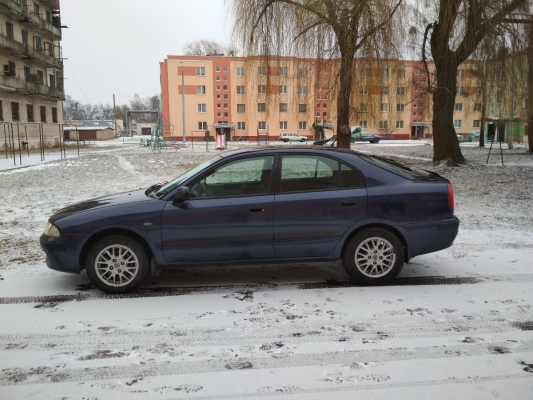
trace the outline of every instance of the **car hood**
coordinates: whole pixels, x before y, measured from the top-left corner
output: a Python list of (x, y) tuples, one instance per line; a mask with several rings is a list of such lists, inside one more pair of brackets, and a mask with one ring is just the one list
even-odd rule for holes
[(52, 223), (62, 218), (75, 214), (92, 210), (113, 206), (143, 202), (148, 201), (153, 201), (158, 200), (151, 197), (146, 196), (145, 189), (139, 189), (139, 190), (124, 192), (101, 197), (85, 201), (68, 206), (55, 212), (48, 220)]

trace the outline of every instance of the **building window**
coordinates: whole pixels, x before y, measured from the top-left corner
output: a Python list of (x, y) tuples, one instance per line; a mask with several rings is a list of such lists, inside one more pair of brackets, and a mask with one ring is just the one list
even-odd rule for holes
[(13, 24), (6, 22), (6, 35), (8, 39), (14, 39), (14, 31)]
[(32, 104), (28, 104), (26, 105), (27, 109), (27, 121), (29, 122), (33, 122), (35, 121), (34, 116), (34, 109)]
[(366, 86), (360, 86), (359, 91), (360, 95), (367, 95), (368, 93), (368, 87)]
[(227, 76), (223, 76), (223, 81), (228, 81), (228, 77)]
[(463, 93), (463, 87), (461, 86), (457, 86), (456, 89), (456, 95), (462, 95)]
[(317, 117), (320, 117), (320, 112), (319, 110), (316, 114)]
[(220, 109), (222, 105), (220, 104), (222, 103), (217, 103), (216, 106), (216, 108)]
[(264, 66), (259, 66), (258, 69), (258, 75), (261, 76), (265, 76), (266, 74), (266, 67)]
[(55, 88), (55, 76), (53, 74), (49, 74), (49, 86)]
[(400, 79), (404, 79), (405, 77), (405, 70), (398, 70), (398, 78)]
[(387, 69), (382, 69), (382, 73), (381, 74), (382, 78), (388, 78), (389, 74), (389, 70)]
[(12, 118), (13, 121), (20, 121), (19, 107), (19, 103), (15, 102), (11, 102), (11, 106)]
[(228, 70), (226, 66), (225, 65), (222, 69), (223, 72), (227, 72)]
[(39, 4), (34, 2), (33, 4), (34, 12), (35, 14), (40, 15), (40, 8)]
[(266, 112), (266, 103), (258, 103), (258, 112)]
[(245, 104), (237, 104), (237, 113), (244, 113), (245, 111)]
[(322, 98), (323, 100), (327, 100), (328, 98), (328, 96), (327, 95), (323, 95)]
[(327, 108), (327, 103), (323, 103), (322, 106), (322, 108)]
[(299, 121), (299, 130), (304, 130), (308, 129), (306, 128), (307, 124), (306, 126), (306, 121)]
[(380, 107), (380, 111), (383, 112), (388, 112), (388, 103), (381, 103)]
[(37, 50), (42, 50), (42, 41), (40, 37), (34, 36), (34, 48)]
[(245, 76), (245, 72), (244, 67), (237, 67), (236, 70), (236, 75), (239, 76)]
[(224, 103), (224, 109), (228, 109), (228, 103)]
[(266, 94), (266, 85), (258, 85), (258, 94)]
[(229, 98), (228, 94), (224, 94), (223, 97), (223, 98), (227, 100)]
[(261, 130), (265, 130), (266, 128), (266, 121), (258, 121), (258, 129)]
[(44, 84), (44, 75), (43, 71), (39, 70), (37, 70), (38, 83), (42, 85)]
[(58, 116), (57, 109), (56, 107), (52, 107), (52, 122), (54, 123), (58, 123)]
[(223, 85), (223, 90), (226, 91), (228, 90), (228, 86), (227, 85)]
[(389, 91), (389, 87), (387, 86), (382, 86), (381, 89), (381, 94), (384, 95), (388, 95)]
[(413, 108), (417, 108), (417, 103), (413, 103)]
[(478, 128), (481, 126), (481, 121), (479, 120), (474, 120), (473, 123), (473, 127)]
[(199, 76), (205, 76), (205, 67), (196, 67), (196, 75)]
[(360, 106), (360, 111), (363, 112), (367, 112), (368, 110), (368, 104), (366, 103), (361, 103)]
[(221, 99), (221, 95), (219, 94), (217, 94), (216, 97), (216, 99)]
[(457, 112), (461, 112), (462, 110), (462, 103), (455, 103), (455, 111)]
[(399, 129), (403, 129), (403, 121), (397, 121), (396, 124), (396, 128)]
[(398, 87), (397, 90), (397, 95), (405, 95), (405, 87)]
[(461, 120), (455, 120), (454, 123), (454, 128), (461, 128)]
[(202, 103), (198, 104), (198, 113), (206, 113), (206, 105), (205, 103)]
[(29, 82), (31, 79), (31, 71), (29, 66), (24, 66), (23, 70), (24, 72), (24, 77), (25, 81)]
[(403, 112), (404, 110), (404, 104), (397, 104), (397, 112)]
[(224, 117), (228, 117), (229, 115), (229, 113), (228, 112), (224, 112)]
[(299, 95), (307, 95), (307, 87), (305, 86), (300, 86), (299, 89)]
[(387, 120), (382, 120), (380, 121), (379, 122), (379, 129), (387, 129), (387, 124), (388, 126)]
[(1, 99), (0, 102), (0, 121), (3, 121), (4, 120), (3, 115), (3, 103)]
[(205, 95), (206, 93), (206, 87), (201, 85), (198, 85), (197, 88), (197, 94), (200, 95)]
[(301, 78), (307, 77), (307, 68), (300, 68), (298, 72), (298, 76)]
[(217, 85), (216, 88), (217, 91), (220, 91), (221, 90), (221, 86), (219, 85)]
[(220, 81), (220, 79), (221, 81), (220, 76), (216, 76), (216, 81)]
[(245, 93), (245, 86), (237, 86), (236, 89), (236, 93), (240, 95), (246, 94)]
[[(221, 111), (220, 113), (219, 111), (217, 114), (217, 117), (221, 117), (222, 115)], [(218, 122), (221, 123), (221, 121)]]
[(287, 94), (287, 86), (285, 85), (281, 85), (279, 86), (280, 92), (280, 94)]
[(287, 67), (280, 67), (279, 70), (279, 75), (282, 76), (287, 76)]
[(220, 72), (220, 67), (217, 66), (215, 69), (216, 72)]
[(365, 120), (361, 121), (360, 120), (360, 125), (362, 129), (367, 129), (367, 121)]
[(475, 91), (475, 95), (481, 95), (481, 88), (480, 86), (476, 86)]
[(280, 103), (279, 106), (279, 111), (282, 112), (287, 112), (288, 108), (287, 103)]
[(299, 104), (299, 111), (300, 113), (304, 113), (307, 112), (307, 104)]
[(317, 100), (321, 100), (322, 98), (321, 94), (320, 96), (319, 94), (317, 97)]
[(367, 77), (369, 75), (369, 71), (368, 68), (363, 68), (361, 71), (361, 76), (363, 77)]
[(237, 122), (237, 129), (240, 130), (245, 130), (245, 122)]
[(198, 129), (201, 130), (207, 130), (207, 122), (198, 122)]
[(323, 112), (322, 115), (323, 117), (327, 117), (327, 112)]
[(47, 122), (46, 113), (46, 107), (44, 106), (40, 106), (40, 118), (41, 122)]
[(280, 121), (279, 124), (279, 129), (282, 130), (287, 130), (287, 121)]
[(482, 104), (480, 103), (475, 103), (474, 107), (474, 111), (477, 112), (481, 112), (482, 110)]
[(463, 69), (459, 69), (458, 71), (457, 69), (457, 78), (463, 78), (464, 76), (464, 71)]

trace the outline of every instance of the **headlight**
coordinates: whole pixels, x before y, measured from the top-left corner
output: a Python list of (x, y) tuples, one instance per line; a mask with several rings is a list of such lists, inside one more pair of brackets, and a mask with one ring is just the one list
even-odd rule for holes
[(47, 222), (44, 232), (45, 235), (52, 237), (60, 237), (60, 232), (58, 228), (54, 225), (49, 222)]

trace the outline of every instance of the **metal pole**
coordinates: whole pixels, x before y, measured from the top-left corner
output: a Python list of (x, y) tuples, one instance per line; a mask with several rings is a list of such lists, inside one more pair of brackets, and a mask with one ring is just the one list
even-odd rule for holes
[(115, 137), (117, 132), (116, 117), (116, 107), (115, 98), (115, 94), (113, 94), (113, 106), (114, 124), (114, 135)]
[(5, 123), (3, 124), (4, 128), (4, 142), (6, 155), (6, 159), (8, 159), (9, 158), (8, 153), (8, 147), (6, 130), (6, 125)]
[(26, 143), (27, 149), (27, 154), (29, 158), (29, 143), (27, 133), (27, 126), (26, 124), (24, 125), (25, 131), (25, 140), (27, 144)]
[(182, 125), (183, 141), (185, 144), (186, 140), (185, 113), (185, 103), (184, 84), (184, 70), (183, 61), (180, 61), (180, 62), (182, 66), (181, 70), (182, 80)]
[(16, 158), (15, 147), (14, 138), (13, 127), (13, 123), (10, 124), (11, 133), (11, 137), (10, 141), (11, 147), (11, 153), (13, 157), (15, 167), (16, 165)]
[(77, 128), (77, 124), (76, 126), (76, 130), (77, 144), (78, 157), (80, 156), (80, 152), (79, 139), (79, 133)]
[(21, 150), (20, 135), (19, 124), (17, 121), (17, 132), (18, 140), (19, 158), (19, 164), (22, 165), (22, 161)]

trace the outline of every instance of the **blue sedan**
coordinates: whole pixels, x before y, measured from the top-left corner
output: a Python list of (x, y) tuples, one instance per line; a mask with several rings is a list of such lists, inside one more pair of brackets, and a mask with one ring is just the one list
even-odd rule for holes
[(337, 148), (299, 147), (271, 147), (240, 149), (224, 152), (169, 182), (144, 189), (93, 199), (64, 208), (50, 217), (40, 241), (48, 267), (62, 272), (80, 273), (84, 268), (95, 286), (107, 293), (124, 293), (139, 287), (150, 273), (158, 269), (200, 265), (307, 262), (342, 260), (349, 275), (357, 282), (364, 285), (382, 285), (391, 282), (400, 272), (405, 262), (418, 255), (437, 251), (451, 246), (458, 232), (459, 221), (454, 215), (453, 189), (449, 181), (433, 172), (415, 171), (388, 159)]

